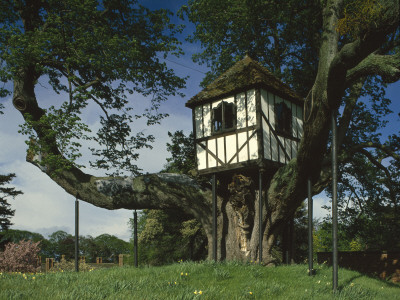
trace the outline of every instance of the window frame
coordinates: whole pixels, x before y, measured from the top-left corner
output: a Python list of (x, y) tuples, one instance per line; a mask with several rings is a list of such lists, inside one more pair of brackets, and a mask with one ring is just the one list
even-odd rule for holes
[[(278, 103), (275, 103), (274, 107), (275, 129), (275, 130), (277, 134), (284, 136), (292, 137), (293, 136), (292, 131), (293, 127), (293, 123), (292, 118), (293, 118), (292, 111), (287, 105), (284, 101)], [(281, 111), (280, 112), (278, 111), (280, 106), (282, 107)]]
[[(222, 100), (216, 107), (212, 108), (211, 113), (211, 133), (214, 135), (232, 131), (236, 130), (237, 126), (237, 106), (235, 103), (229, 102)], [(217, 131), (215, 128), (216, 119), (216, 113), (217, 109), (221, 111), (221, 122), (220, 127)], [(231, 127), (227, 127), (227, 121), (229, 114), (228, 116), (229, 113), (232, 121), (232, 125)], [(227, 109), (228, 106), (232, 107), (232, 109)], [(230, 111), (231, 113), (228, 112)]]

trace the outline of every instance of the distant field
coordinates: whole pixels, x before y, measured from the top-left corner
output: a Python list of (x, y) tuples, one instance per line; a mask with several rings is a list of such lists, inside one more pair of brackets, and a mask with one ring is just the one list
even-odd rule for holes
[(270, 299), (372, 299), (400, 299), (400, 285), (368, 277), (356, 272), (343, 269), (339, 269), (339, 292), (334, 296), (332, 292), (332, 269), (324, 265), (316, 265), (317, 272), (315, 276), (307, 276), (307, 265), (296, 265), (273, 267), (263, 267), (256, 264), (202, 262), (202, 263), (184, 262), (162, 267), (142, 267), (137, 269), (132, 267), (119, 267), (99, 269), (88, 272), (63, 272), (43, 274), (0, 274), (0, 299), (141, 299)]

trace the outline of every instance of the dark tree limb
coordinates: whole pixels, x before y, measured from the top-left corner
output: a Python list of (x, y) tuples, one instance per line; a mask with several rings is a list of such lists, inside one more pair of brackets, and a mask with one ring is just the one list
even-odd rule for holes
[(348, 71), (346, 77), (346, 86), (350, 85), (361, 78), (371, 75), (376, 75), (381, 76), (384, 82), (388, 83), (392, 83), (400, 80), (400, 53), (390, 55), (383, 55), (371, 54), (363, 60), (356, 66)]

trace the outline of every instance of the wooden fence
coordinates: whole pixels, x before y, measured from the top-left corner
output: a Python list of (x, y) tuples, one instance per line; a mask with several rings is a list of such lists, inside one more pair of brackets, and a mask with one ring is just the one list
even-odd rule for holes
[[(382, 279), (388, 279), (394, 282), (400, 282), (400, 251), (377, 252), (361, 251), (338, 251), (338, 261), (339, 267), (347, 268), (364, 274), (376, 276)], [(326, 263), (330, 265), (332, 264), (332, 252), (317, 252), (317, 259), (318, 263)]]

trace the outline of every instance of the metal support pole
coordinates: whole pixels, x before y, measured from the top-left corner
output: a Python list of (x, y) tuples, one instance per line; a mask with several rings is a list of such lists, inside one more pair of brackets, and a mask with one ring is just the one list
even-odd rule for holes
[(134, 214), (134, 263), (135, 267), (138, 267), (138, 240), (137, 223), (137, 212), (135, 209)]
[(314, 270), (313, 269), (313, 206), (312, 189), (310, 177), (307, 182), (308, 198), (308, 256), (309, 268), (308, 272), (310, 276), (313, 275)]
[(79, 272), (79, 206), (78, 195), (77, 195), (75, 203), (75, 271), (78, 272)]
[(217, 204), (216, 187), (217, 183), (216, 182), (216, 176), (214, 173), (212, 176), (212, 204), (213, 224), (213, 257), (214, 261), (217, 261)]
[(333, 244), (332, 248), (333, 276), (333, 291), (336, 292), (338, 285), (338, 216), (337, 211), (338, 207), (337, 194), (338, 169), (337, 160), (337, 135), (336, 116), (336, 112), (333, 112), (332, 115), (332, 232)]
[(262, 259), (263, 245), (262, 246), (263, 238), (263, 229), (262, 231), (263, 225), (262, 227), (263, 221), (263, 207), (262, 194), (263, 190), (262, 185), (263, 184), (262, 177), (262, 172), (260, 169), (259, 174), (259, 263), (262, 264), (263, 258)]

